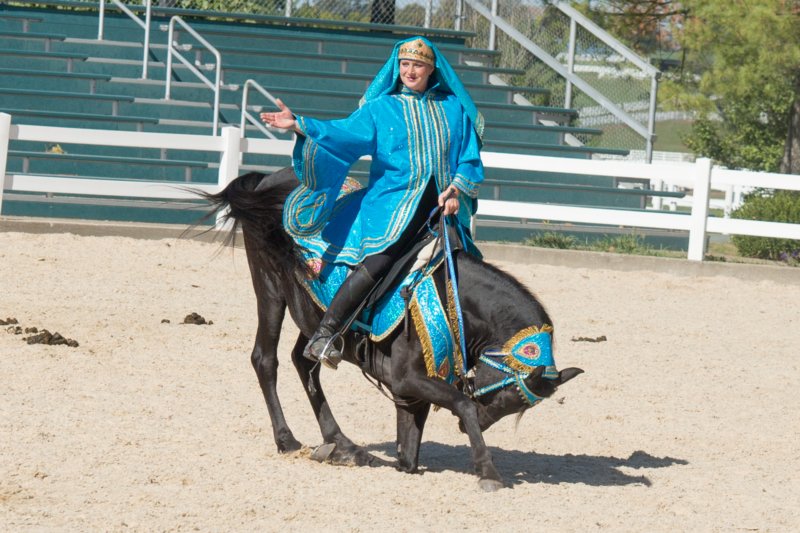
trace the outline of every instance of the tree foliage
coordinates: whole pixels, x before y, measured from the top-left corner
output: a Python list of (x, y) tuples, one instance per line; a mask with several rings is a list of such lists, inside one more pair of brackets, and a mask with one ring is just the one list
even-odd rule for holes
[[(661, 88), (660, 101), (662, 107), (673, 106), (694, 112), (697, 117), (686, 143), (698, 156), (709, 157), (726, 167), (800, 174), (800, 9), (800, 0), (585, 0), (583, 9), (598, 22), (639, 52), (652, 54), (676, 45), (680, 50), (681, 68), (668, 75)], [(731, 216), (738, 218), (800, 223), (800, 193), (788, 191), (757, 190)], [(742, 255), (774, 259), (791, 257), (796, 261), (800, 250), (800, 241), (736, 235), (732, 240)]]
[(709, 156), (730, 167), (773, 171), (800, 172), (800, 146), (795, 147), (790, 139), (799, 138), (791, 126), (794, 114), (800, 112), (800, 14), (797, 1), (783, 0), (684, 0), (690, 11), (681, 32), (681, 44), (690, 56), (690, 69), (682, 81), (684, 87), (694, 91), (691, 98), (685, 98), (700, 115), (689, 144), (700, 155)]
[(686, 15), (686, 10), (679, 0), (577, 0), (576, 7), (609, 33), (620, 39), (628, 46), (640, 54), (651, 55), (665, 49), (674, 49), (675, 47), (669, 27), (680, 23)]
[(583, 0), (582, 9), (607, 29), (638, 51), (649, 54), (678, 48), (681, 66), (662, 83), (660, 102), (663, 108), (679, 108), (697, 113), (698, 119), (687, 143), (697, 155), (710, 157), (729, 167), (800, 173), (800, 22), (800, 0)]

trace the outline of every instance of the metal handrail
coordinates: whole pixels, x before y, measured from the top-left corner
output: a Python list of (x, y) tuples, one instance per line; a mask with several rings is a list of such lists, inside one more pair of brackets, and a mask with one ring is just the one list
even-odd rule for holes
[(558, 2), (554, 6), (563, 13), (580, 24), (585, 29), (615, 51), (649, 75), (657, 75), (660, 71), (616, 39), (581, 13), (564, 2)]
[[(651, 79), (650, 98), (648, 105), (648, 121), (647, 134), (643, 136), (646, 142), (646, 159), (648, 163), (652, 161), (653, 141), (655, 137), (655, 121), (657, 102), (658, 82), (661, 72), (620, 42), (581, 13), (573, 8), (565, 2), (556, 2), (555, 7), (570, 18), (569, 63), (569, 71), (573, 72), (577, 24), (580, 24), (583, 28), (641, 70), (646, 75)], [(572, 89), (571, 81), (567, 80), (565, 100), (565, 107), (571, 107)], [(642, 133), (634, 129), (638, 133)]]
[(278, 138), (271, 132), (257, 119), (252, 116), (247, 110), (250, 85), (257, 90), (274, 104), (278, 106), (276, 98), (271, 95), (266, 89), (253, 79), (248, 79), (243, 86), (243, 92), (241, 108), (240, 129), (240, 137), (245, 138), (246, 122), (253, 124), (267, 137), (273, 139)]
[[(142, 79), (147, 79), (148, 73), (151, 17), (151, 0), (145, 0), (145, 21), (143, 22), (138, 16), (119, 0), (109, 0), (138, 25), (143, 29), (145, 34), (143, 46), (143, 58)], [(104, 40), (105, 0), (100, 0), (99, 9), (98, 40)]]
[[(494, 50), (495, 29), (500, 29), (529, 52), (566, 80), (567, 84), (564, 106), (569, 107), (573, 85), (604, 108), (645, 140), (646, 144), (646, 161), (651, 162), (653, 147), (657, 88), (660, 71), (649, 64), (581, 14), (563, 2), (557, 2), (553, 5), (570, 18), (570, 47), (567, 67), (532, 41), (504, 19), (497, 15), (497, 1), (493, 0), (491, 10), (477, 0), (463, 0), (474, 10), (490, 22), (490, 40), (488, 47)], [(621, 107), (613, 102), (573, 72), (573, 68), (575, 48), (574, 43), (577, 23), (628, 60), (633, 63), (651, 77), (651, 84), (648, 127), (643, 126)]]
[[(213, 108), (212, 133), (213, 137), (218, 135), (218, 119), (220, 103), (220, 93), (222, 68), (222, 59), (219, 51), (197, 32), (192, 28), (179, 16), (175, 15), (170, 20), (168, 34), (168, 49), (166, 73), (165, 92), (165, 99), (169, 100), (171, 93), (171, 82), (172, 60), (173, 54), (198, 78), (207, 86), (214, 91), (214, 104)], [(215, 81), (213, 83), (188, 60), (180, 54), (177, 48), (177, 43), (173, 40), (175, 23), (179, 24), (212, 53), (213, 53), (216, 59), (215, 71), (216, 71)]]

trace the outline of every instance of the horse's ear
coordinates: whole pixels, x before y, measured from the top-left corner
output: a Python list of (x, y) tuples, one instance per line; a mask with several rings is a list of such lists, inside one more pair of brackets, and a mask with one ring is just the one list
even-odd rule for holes
[(575, 367), (571, 367), (560, 371), (558, 381), (560, 385), (565, 383), (580, 374), (584, 372), (582, 369)]

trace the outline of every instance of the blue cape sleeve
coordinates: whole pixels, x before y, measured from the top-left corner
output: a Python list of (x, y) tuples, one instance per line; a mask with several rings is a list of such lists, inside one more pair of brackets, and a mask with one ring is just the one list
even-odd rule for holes
[(376, 140), (376, 131), (374, 119), (365, 105), (345, 119), (326, 121), (300, 116), (296, 117), (299, 134), (293, 150), (293, 164), (295, 172), (301, 184), (287, 198), (284, 210), (284, 227), (292, 237), (308, 237), (321, 232), (332, 211), (342, 185), (352, 164), (362, 156), (373, 153)]
[(465, 113), (462, 122), (463, 128), (461, 137), (462, 141), (459, 150), (456, 171), (452, 179), (452, 183), (462, 192), (472, 198), (477, 198), (478, 194), (478, 189), (484, 178), (484, 171), (480, 155), (480, 142), (477, 134), (472, 122)]

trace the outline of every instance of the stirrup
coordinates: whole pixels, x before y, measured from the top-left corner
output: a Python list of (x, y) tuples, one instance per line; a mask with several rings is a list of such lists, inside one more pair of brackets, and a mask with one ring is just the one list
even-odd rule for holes
[[(328, 336), (320, 333), (315, 333), (309, 341), (303, 352), (303, 356), (311, 360), (320, 362), (327, 367), (333, 370), (337, 369), (339, 364), (342, 360), (342, 351), (344, 348), (344, 340), (340, 333), (336, 332)], [(326, 341), (319, 354), (314, 353), (314, 345), (322, 342)], [(337, 340), (341, 340), (341, 348), (337, 348), (335, 344)]]

